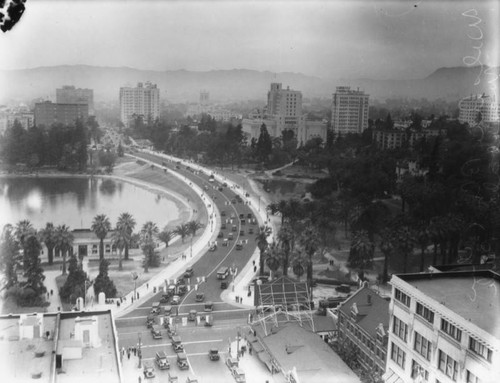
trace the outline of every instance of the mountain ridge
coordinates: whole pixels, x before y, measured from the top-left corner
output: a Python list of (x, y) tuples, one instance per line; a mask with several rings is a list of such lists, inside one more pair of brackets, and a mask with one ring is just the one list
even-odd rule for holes
[[(420, 79), (326, 79), (297, 72), (282, 72), (260, 71), (243, 68), (204, 71), (176, 70), (146, 70), (129, 67), (111, 67), (80, 64), (70, 65), (46, 66), (22, 69), (0, 70), (4, 89), (2, 102), (9, 100), (22, 100), (26, 101), (41, 97), (55, 99), (55, 89), (65, 85), (94, 89), (95, 102), (117, 102), (120, 87), (130, 85), (134, 86), (138, 82), (150, 81), (159, 85), (161, 98), (170, 102), (198, 102), (200, 89), (208, 90), (212, 101), (226, 102), (259, 99), (265, 101), (270, 82), (281, 82), (283, 86), (302, 91), (304, 98), (321, 97), (331, 98), (336, 86), (347, 85), (354, 89), (359, 88), (369, 94), (371, 99), (382, 101), (388, 98), (425, 98), (429, 100), (442, 99), (449, 101), (456, 101), (473, 93), (488, 93), (490, 86), (488, 79), (492, 71), (498, 74), (499, 68), (477, 67), (443, 67)], [(478, 76), (480, 80), (476, 86)]]

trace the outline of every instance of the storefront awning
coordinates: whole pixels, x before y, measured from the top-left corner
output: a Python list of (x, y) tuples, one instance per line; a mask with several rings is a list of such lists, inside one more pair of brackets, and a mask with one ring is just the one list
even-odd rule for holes
[(382, 379), (383, 379), (385, 383), (404, 383), (404, 381), (391, 369), (389, 369), (384, 375), (383, 373)]

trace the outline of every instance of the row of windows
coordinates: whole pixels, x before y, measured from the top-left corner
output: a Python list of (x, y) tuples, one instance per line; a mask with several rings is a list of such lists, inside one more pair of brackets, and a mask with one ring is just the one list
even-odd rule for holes
[(416, 308), (416, 313), (430, 323), (434, 323), (434, 312), (421, 304), (418, 302), (417, 301)]
[(391, 342), (391, 359), (399, 366), (404, 370), (405, 361), (406, 355), (404, 351), (395, 344)]
[(398, 289), (395, 289), (395, 299), (404, 304), (405, 306), (410, 307), (410, 301), (411, 303), (410, 297)]
[(408, 326), (398, 318), (394, 315), (393, 328), (393, 333), (403, 340), (405, 342), (407, 341), (408, 331)]
[(438, 369), (455, 382), (457, 380), (458, 370), (458, 362), (456, 361), (448, 355), (441, 350), (439, 349)]
[(441, 321), (441, 330), (459, 342), (461, 341), (461, 339), (462, 331), (460, 330), (455, 326), (450, 323), (446, 320), (442, 318)]
[(415, 332), (414, 349), (416, 351), (426, 359), (430, 361), (431, 357), (431, 347), (432, 343), (424, 337), (417, 332)]

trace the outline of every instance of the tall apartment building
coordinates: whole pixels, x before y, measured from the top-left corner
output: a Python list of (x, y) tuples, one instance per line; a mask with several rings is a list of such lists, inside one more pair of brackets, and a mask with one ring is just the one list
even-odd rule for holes
[(386, 382), (412, 383), (417, 382), (444, 383), (458, 382), (469, 383), (489, 383), (498, 382), (500, 377), (500, 274), (487, 270), (477, 270), (396, 275), (391, 278), (392, 290), (392, 299), (390, 305), (390, 328), (387, 364), (384, 376)]
[(200, 93), (200, 97), (199, 104), (203, 106), (208, 105), (209, 103), (209, 92), (204, 90), (203, 89)]
[(494, 96), (488, 96), (483, 94), (481, 95), (472, 95), (469, 97), (462, 99), (459, 103), (459, 121), (462, 123), (467, 123), (474, 126), (477, 122), (478, 114), (481, 113), (481, 121), (489, 123), (500, 122), (500, 104), (496, 101)]
[(62, 104), (88, 104), (89, 114), (94, 116), (94, 97), (92, 89), (88, 89), (76, 88), (73, 86), (64, 86), (60, 89), (56, 89), (56, 102)]
[(338, 311), (338, 319), (337, 323), (338, 331), (338, 342), (347, 347), (353, 348), (357, 351), (358, 361), (363, 369), (368, 373), (382, 376), (385, 371), (388, 339), (389, 309), (389, 302), (368, 287), (366, 281), (361, 288), (357, 291), (342, 304)]
[(336, 134), (361, 133), (368, 127), (369, 95), (360, 90), (351, 90), (349, 86), (341, 86), (336, 88), (336, 92), (333, 94), (332, 107), (332, 129)]
[(82, 121), (86, 121), (89, 115), (88, 108), (89, 108), (88, 104), (65, 104), (53, 103), (49, 101), (35, 104), (34, 117), (34, 122), (36, 126), (44, 126), (48, 128), (53, 124), (60, 123), (64, 125), (74, 125), (77, 119), (81, 119)]
[(126, 87), (120, 88), (119, 100), (120, 104), (120, 114), (122, 123), (127, 127), (129, 127), (133, 120), (133, 115), (140, 116), (145, 120), (154, 120), (159, 117), (160, 113), (159, 108), (159, 95), (160, 91), (156, 84), (148, 82), (144, 83), (138, 83), (136, 88)]

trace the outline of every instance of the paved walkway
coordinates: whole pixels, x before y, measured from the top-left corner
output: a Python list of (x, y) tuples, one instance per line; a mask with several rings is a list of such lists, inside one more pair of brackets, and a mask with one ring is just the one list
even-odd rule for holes
[(62, 306), (56, 282), (56, 277), (60, 276), (62, 271), (56, 270), (51, 270), (47, 271), (44, 271), (45, 279), (44, 283), (48, 291), (47, 296), (49, 299), (50, 305), (46, 309), (47, 312), (56, 312), (61, 310)]

